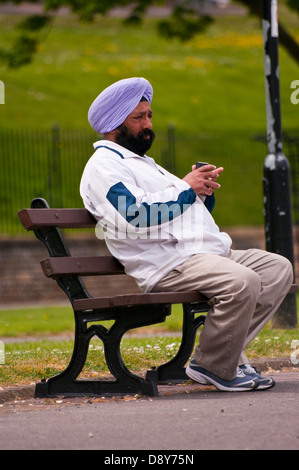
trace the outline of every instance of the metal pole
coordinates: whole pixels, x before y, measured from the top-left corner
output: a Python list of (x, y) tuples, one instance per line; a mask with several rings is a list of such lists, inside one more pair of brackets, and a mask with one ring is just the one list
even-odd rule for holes
[[(291, 200), (290, 179), (290, 169), (288, 161), (283, 152), (280, 101), (279, 67), (278, 48), (278, 33), (277, 0), (263, 0), (263, 23), (265, 78), (267, 123), (267, 138), (268, 154), (264, 162), (264, 203), (266, 250), (280, 254), (288, 258), (294, 267), (294, 257)], [(273, 318), (272, 325), (278, 328), (296, 328), (297, 321), (296, 294), (288, 294)]]

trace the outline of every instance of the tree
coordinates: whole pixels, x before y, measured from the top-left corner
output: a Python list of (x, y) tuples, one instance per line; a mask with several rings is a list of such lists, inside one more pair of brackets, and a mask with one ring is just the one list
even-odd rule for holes
[[(130, 13), (124, 21), (128, 24), (135, 24), (141, 22), (149, 7), (156, 4), (172, 6), (172, 13), (168, 19), (158, 22), (158, 29), (161, 34), (169, 38), (177, 37), (184, 41), (191, 39), (194, 35), (204, 32), (213, 20), (210, 16), (204, 14), (204, 7), (208, 0), (135, 0), (132, 4), (132, 0), (44, 0), (43, 5), (43, 12), (38, 15), (28, 16), (18, 26), (20, 34), (10, 50), (0, 50), (0, 57), (11, 67), (18, 67), (30, 63), (36, 51), (42, 32), (53, 20), (58, 9), (63, 6), (68, 6), (82, 21), (93, 21), (97, 14), (105, 15), (111, 10), (116, 7), (132, 6)], [(299, 45), (291, 34), (279, 22), (280, 43), (299, 64)], [(262, 17), (262, 8), (262, 0), (234, 0), (247, 7), (250, 13)], [(299, 13), (299, 5), (298, 0), (286, 0), (288, 7)], [(10, 3), (20, 4), (23, 0), (13, 0)], [(29, 0), (33, 5), (41, 2), (38, 0)], [(8, 0), (0, 0), (0, 3), (9, 3)]]

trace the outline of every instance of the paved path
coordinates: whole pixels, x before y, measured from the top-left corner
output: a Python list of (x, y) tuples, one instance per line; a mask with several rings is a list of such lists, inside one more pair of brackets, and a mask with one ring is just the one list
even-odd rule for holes
[[(86, 399), (27, 399), (3, 403), (0, 408), (0, 449), (103, 449), (99, 459), (112, 458), (112, 450), (145, 450), (145, 460), (153, 450), (170, 450), (174, 453), (179, 453), (189, 449), (196, 456), (195, 450), (212, 449), (299, 449), (299, 373), (298, 369), (286, 369), (270, 373), (275, 377), (276, 386), (268, 391), (235, 393), (216, 392), (214, 388), (201, 386), (197, 384), (188, 385), (164, 386), (159, 388), (160, 396), (155, 398), (138, 397)], [(139, 459), (139, 465), (146, 463)]]

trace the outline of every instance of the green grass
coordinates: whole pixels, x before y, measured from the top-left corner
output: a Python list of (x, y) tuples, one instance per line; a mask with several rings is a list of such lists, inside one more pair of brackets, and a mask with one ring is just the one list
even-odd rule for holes
[[(73, 345), (73, 341), (51, 341), (46, 340), (42, 341), (7, 344), (5, 347), (5, 364), (0, 366), (0, 386), (4, 386), (30, 383), (41, 379), (50, 377), (64, 370), (68, 364), (71, 357)], [(121, 349), (123, 361), (130, 370), (142, 373), (153, 366), (156, 366), (171, 359), (179, 346), (179, 339), (176, 337), (151, 337), (147, 338), (124, 338)], [(99, 340), (92, 340), (90, 346), (86, 364), (79, 378), (93, 378), (99, 375), (108, 375), (109, 371), (105, 363), (103, 347)]]
[(73, 313), (71, 307), (43, 307), (41, 308), (32, 308), (0, 310), (0, 337), (17, 337), (36, 336), (41, 337), (61, 333), (65, 334), (72, 333), (74, 329)]
[[(34, 308), (0, 311), (0, 336), (5, 346), (5, 363), (0, 366), (0, 386), (5, 386), (31, 383), (54, 375), (65, 369), (69, 362), (73, 348), (73, 314), (69, 307), (48, 307), (44, 308)], [(182, 306), (175, 305), (171, 316), (167, 318), (165, 323), (135, 330), (140, 336), (125, 335), (121, 345), (122, 357), (129, 370), (142, 373), (153, 366), (157, 366), (171, 359), (179, 348), (181, 338), (176, 333), (181, 331), (182, 317)], [(299, 328), (292, 330), (272, 329), (269, 323), (252, 342), (246, 352), (249, 358), (290, 356), (292, 352), (292, 340), (299, 340)], [(109, 372), (105, 364), (102, 342), (95, 338), (91, 341), (86, 366), (79, 377), (92, 378)], [(66, 339), (61, 339), (58, 335), (66, 335)], [(163, 335), (166, 331), (168, 336)], [(104, 324), (109, 328), (108, 323)], [(49, 340), (48, 335), (52, 336)]]
[[(199, 36), (186, 44), (176, 40), (168, 41), (157, 34), (155, 19), (146, 19), (142, 27), (126, 27), (117, 19), (99, 19), (91, 24), (81, 24), (72, 18), (57, 18), (54, 25), (45, 37), (32, 64), (17, 70), (7, 70), (4, 66), (0, 67), (0, 75), (6, 87), (6, 103), (1, 109), (1, 127), (29, 127), (48, 128), (57, 121), (65, 128), (89, 128), (86, 117), (88, 106), (103, 88), (114, 81), (129, 76), (146, 76), (154, 85), (154, 124), (157, 129), (164, 129), (170, 121), (181, 131), (195, 133), (202, 131), (216, 132), (223, 130), (233, 133), (243, 130), (265, 128), (265, 111), (262, 30), (258, 20), (249, 17), (233, 18), (218, 18), (205, 35)], [(281, 94), (284, 122), (285, 127), (294, 127), (297, 111), (290, 101), (290, 82), (298, 77), (298, 65), (281, 49), (280, 54), (281, 76)], [(2, 47), (7, 47), (16, 33), (12, 26), (19, 20), (16, 16), (1, 16), (0, 21), (0, 37)], [(299, 34), (299, 23), (294, 14), (293, 26), (295, 33)]]
[[(55, 307), (23, 308), (0, 310), (0, 337), (7, 337), (14, 338), (36, 336), (40, 338), (60, 334), (72, 334), (74, 330), (74, 321), (72, 307)], [(172, 315), (168, 317), (165, 323), (148, 327), (152, 331), (177, 331), (180, 329), (182, 317), (182, 308), (178, 305), (174, 305)], [(103, 322), (103, 325), (109, 327), (109, 323)], [(139, 328), (135, 331), (139, 332)]]

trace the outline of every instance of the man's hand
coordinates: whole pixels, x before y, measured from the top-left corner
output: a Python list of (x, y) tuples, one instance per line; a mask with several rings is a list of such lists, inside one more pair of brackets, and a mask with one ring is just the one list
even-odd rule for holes
[(214, 190), (220, 188), (220, 184), (215, 181), (223, 170), (223, 167), (216, 168), (216, 166), (208, 164), (196, 169), (196, 165), (192, 165), (192, 171), (183, 178), (184, 182), (185, 181), (191, 186), (195, 193), (201, 195), (205, 196), (209, 196), (213, 194)]

